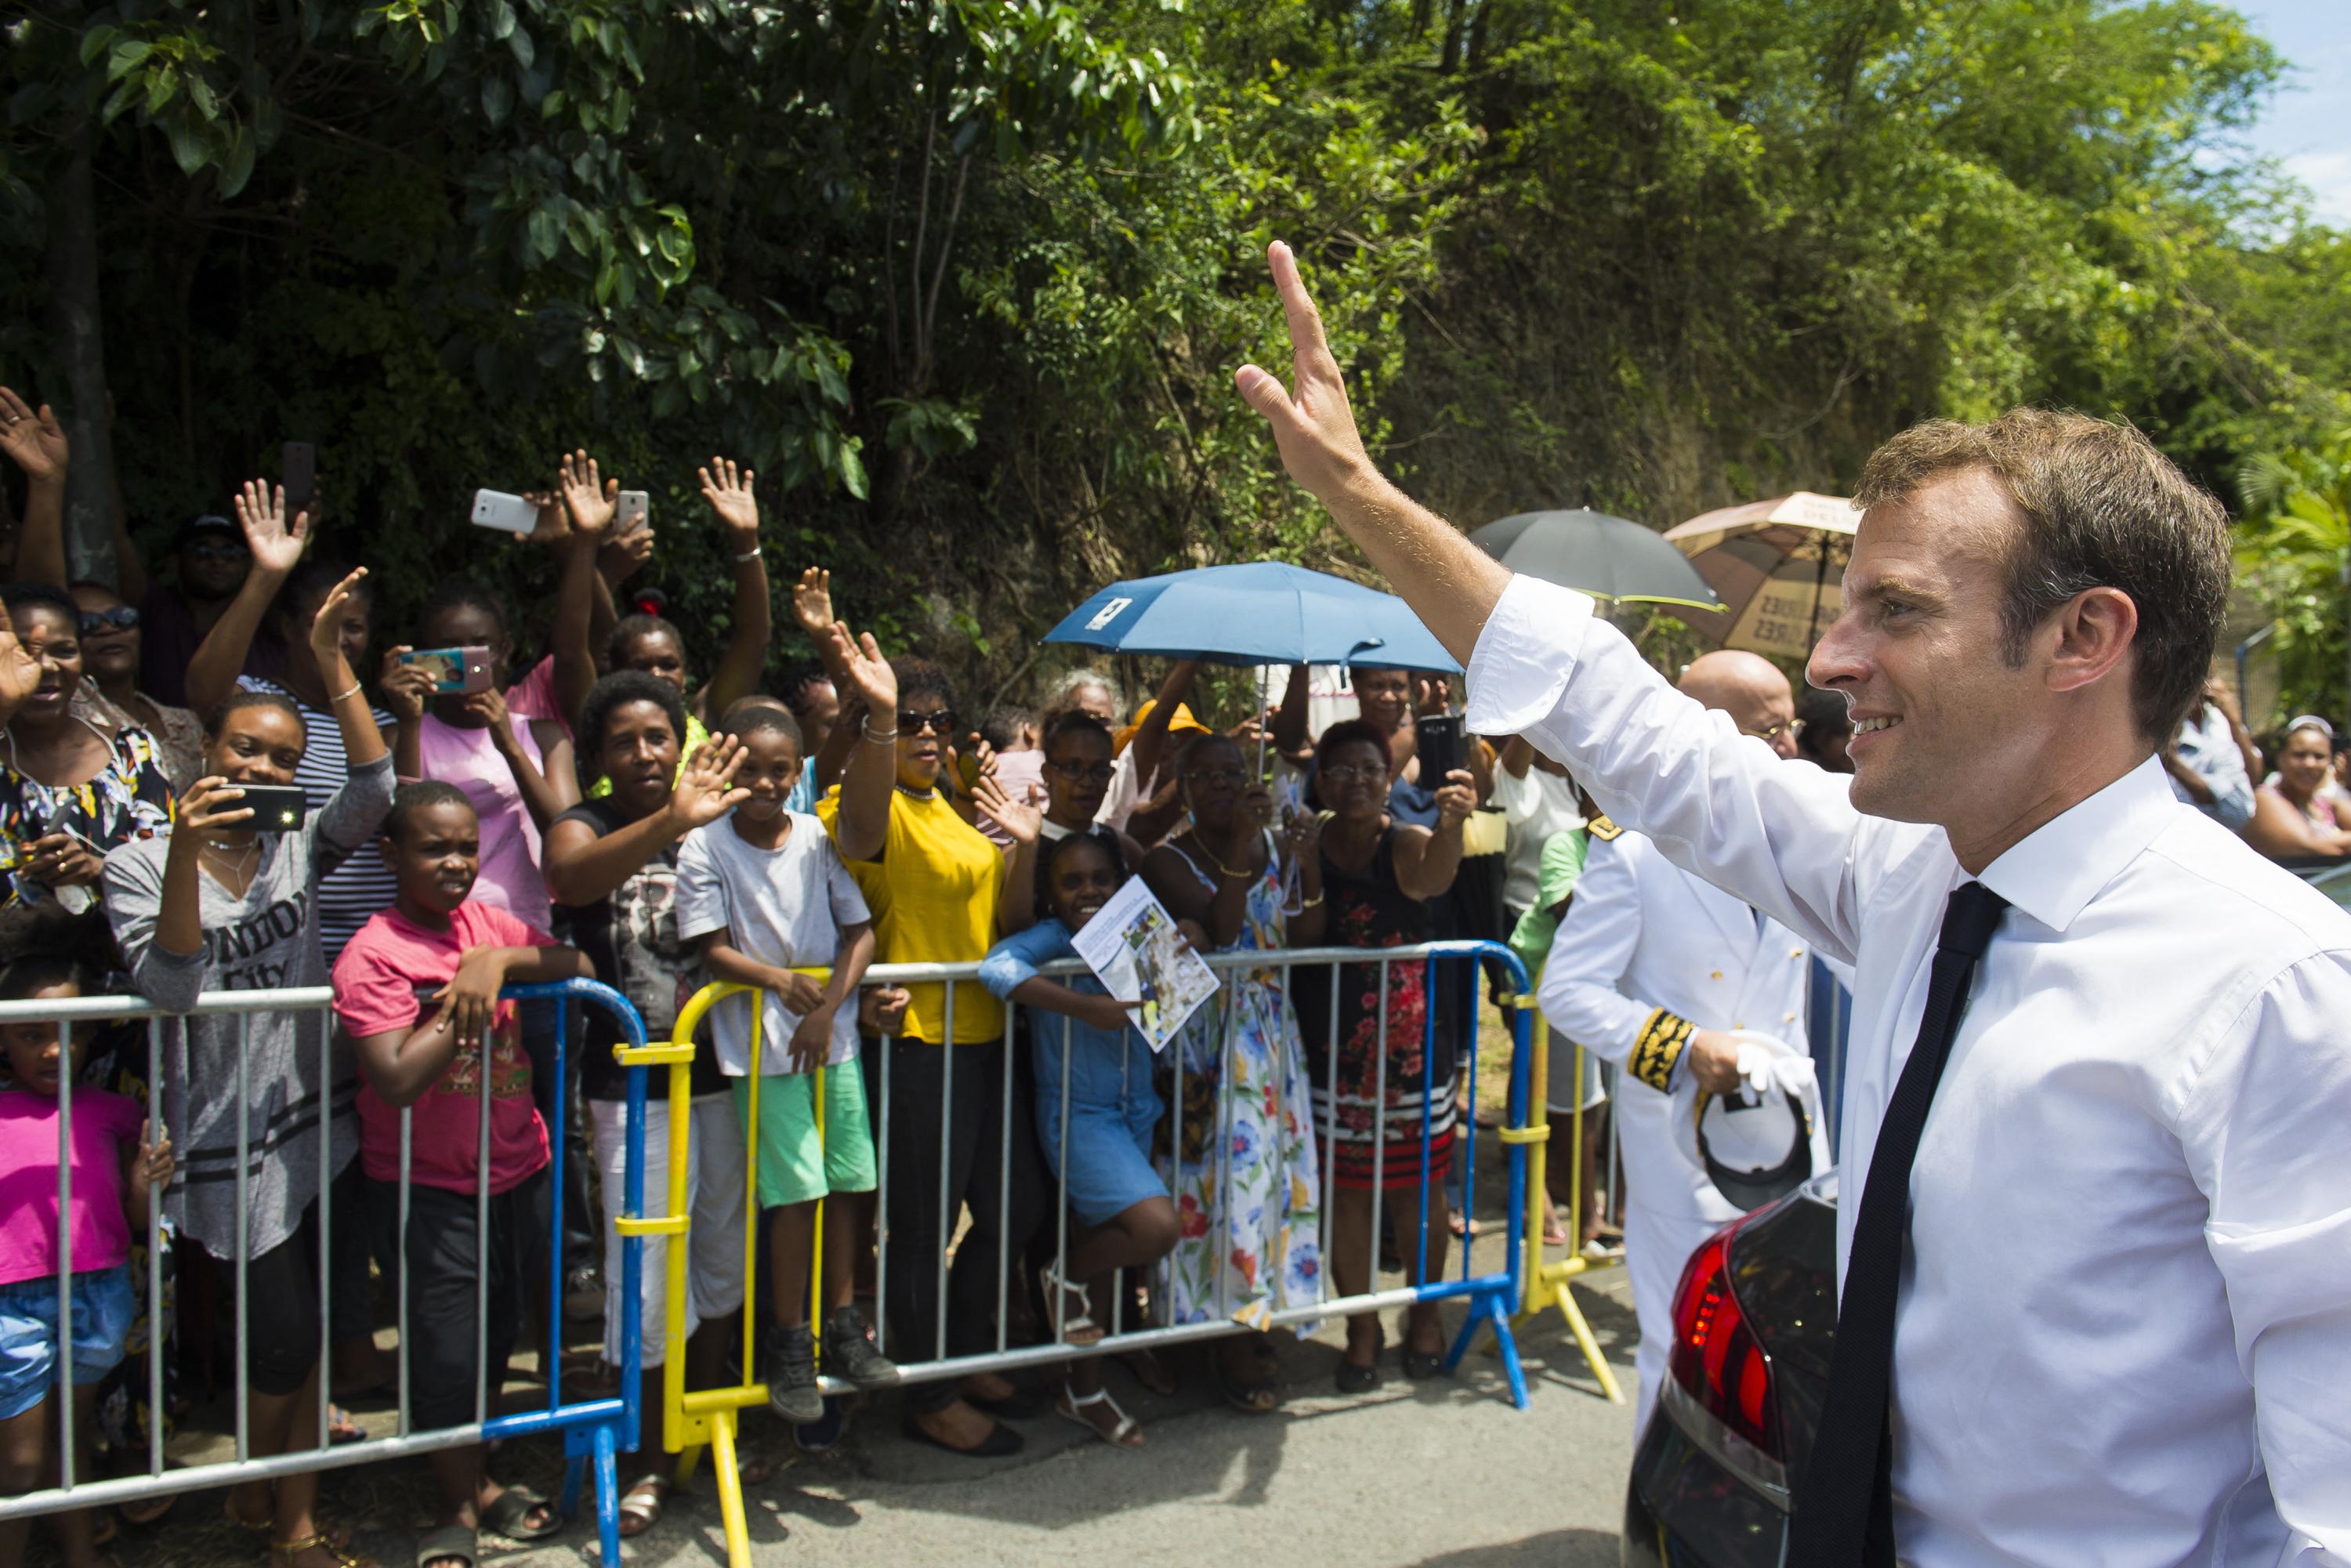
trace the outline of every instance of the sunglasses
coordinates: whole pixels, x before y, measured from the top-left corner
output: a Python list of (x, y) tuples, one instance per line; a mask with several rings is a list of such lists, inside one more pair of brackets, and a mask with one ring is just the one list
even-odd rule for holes
[(136, 629), (140, 623), (140, 612), (135, 607), (120, 606), (107, 611), (80, 612), (78, 616), (79, 630), (83, 635), (92, 635), (108, 630), (128, 632)]
[(1087, 780), (1106, 784), (1114, 778), (1115, 770), (1113, 764), (1105, 763), (1087, 766), (1052, 762), (1049, 760), (1046, 765), (1055, 772), (1068, 779)]
[(918, 734), (927, 731), (943, 735), (951, 735), (955, 729), (956, 715), (951, 707), (919, 712), (901, 709), (897, 716), (901, 733)]

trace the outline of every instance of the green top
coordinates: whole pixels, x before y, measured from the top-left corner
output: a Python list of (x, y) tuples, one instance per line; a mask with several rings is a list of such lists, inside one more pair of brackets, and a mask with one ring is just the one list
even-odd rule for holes
[(1538, 897), (1514, 928), (1508, 944), (1526, 966), (1531, 986), (1539, 982), (1557, 929), (1560, 905), (1569, 897), (1583, 869), (1587, 850), (1587, 833), (1582, 827), (1558, 831), (1546, 840), (1540, 862)]

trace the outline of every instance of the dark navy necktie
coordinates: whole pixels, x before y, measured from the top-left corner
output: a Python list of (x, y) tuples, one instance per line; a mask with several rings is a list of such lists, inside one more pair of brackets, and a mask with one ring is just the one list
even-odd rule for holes
[(1949, 898), (1921, 1026), (1879, 1128), (1857, 1218), (1842, 1295), (1830, 1380), (1815, 1439), (1794, 1500), (1787, 1568), (1896, 1568), (1890, 1485), (1889, 1385), (1900, 1270), (1909, 1217), (1910, 1176), (1927, 1115), (1959, 1026), (1974, 971), (2008, 903), (1978, 882), (1956, 888)]

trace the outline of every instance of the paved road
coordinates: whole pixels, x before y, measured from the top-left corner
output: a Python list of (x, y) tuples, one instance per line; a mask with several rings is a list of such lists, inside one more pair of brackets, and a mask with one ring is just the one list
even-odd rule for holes
[[(1631, 1436), (1629, 1409), (1602, 1400), (1555, 1313), (1520, 1331), (1535, 1398), (1526, 1413), (1510, 1407), (1495, 1358), (1474, 1352), (1458, 1381), (1412, 1385), (1395, 1374), (1373, 1395), (1343, 1398), (1332, 1389), (1336, 1334), (1284, 1348), (1285, 1405), (1275, 1416), (1245, 1418), (1193, 1387), (1164, 1400), (1141, 1393), (1122, 1371), (1110, 1374), (1115, 1396), (1147, 1426), (1148, 1446), (1139, 1452), (1115, 1451), (1051, 1415), (1023, 1423), (1029, 1446), (1015, 1459), (979, 1465), (914, 1445), (898, 1435), (896, 1399), (881, 1396), (857, 1412), (844, 1441), (825, 1455), (799, 1456), (771, 1422), (758, 1417), (751, 1440), (783, 1451), (784, 1469), (748, 1498), (754, 1553), (761, 1563), (1010, 1564), (1022, 1568), (1125, 1568), (1296, 1561), (1313, 1552), (1343, 1552), (1348, 1568), (1614, 1568)], [(705, 1479), (627, 1555), (640, 1568), (718, 1568), (726, 1560), (715, 1495)], [(1633, 1326), (1622, 1271), (1611, 1271), (1582, 1295), (1596, 1333), (1629, 1388)], [(572, 1568), (595, 1559), (592, 1523), (587, 1520), (539, 1550), (486, 1552), (486, 1568)], [(416, 1518), (387, 1519), (401, 1504), (380, 1495), (360, 1544), (390, 1568), (409, 1563)]]

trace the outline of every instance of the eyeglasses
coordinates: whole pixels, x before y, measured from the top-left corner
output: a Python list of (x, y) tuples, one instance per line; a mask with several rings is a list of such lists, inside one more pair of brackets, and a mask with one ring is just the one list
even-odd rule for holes
[(135, 607), (120, 606), (107, 611), (80, 612), (78, 618), (79, 630), (85, 636), (109, 630), (126, 632), (136, 629), (140, 623), (140, 612)]
[(1388, 769), (1378, 766), (1367, 766), (1338, 765), (1320, 769), (1320, 777), (1335, 784), (1345, 785), (1360, 782), (1377, 783), (1388, 777)]
[(1114, 778), (1115, 769), (1113, 764), (1105, 763), (1085, 766), (1049, 762), (1045, 765), (1063, 777), (1072, 779), (1081, 779), (1106, 784)]
[(1237, 787), (1245, 782), (1249, 777), (1242, 769), (1236, 768), (1205, 768), (1190, 771), (1185, 777), (1187, 783), (1215, 787)]
[(943, 735), (951, 735), (955, 728), (956, 716), (952, 708), (941, 708), (936, 710), (914, 711), (901, 709), (898, 714), (899, 727), (903, 733), (916, 734), (927, 731)]
[(1741, 734), (1769, 742), (1775, 741), (1784, 731), (1792, 739), (1800, 737), (1805, 727), (1804, 721), (1799, 717), (1772, 724), (1765, 727), (1742, 729)]

